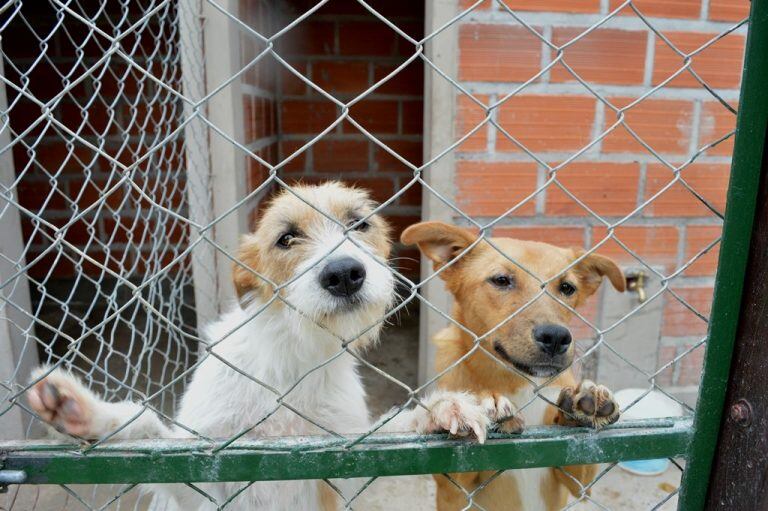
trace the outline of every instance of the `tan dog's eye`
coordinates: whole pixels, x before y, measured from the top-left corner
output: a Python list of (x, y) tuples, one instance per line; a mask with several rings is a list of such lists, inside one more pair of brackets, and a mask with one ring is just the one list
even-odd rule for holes
[(283, 234), (277, 239), (276, 245), (278, 248), (285, 249), (290, 248), (297, 236), (296, 232), (291, 231)]
[(561, 283), (559, 287), (559, 291), (564, 295), (568, 297), (573, 295), (577, 290), (577, 288), (572, 284), (566, 281), (565, 281)]
[(489, 281), (495, 286), (502, 289), (509, 289), (514, 287), (515, 283), (514, 278), (508, 275), (501, 274), (490, 277)]

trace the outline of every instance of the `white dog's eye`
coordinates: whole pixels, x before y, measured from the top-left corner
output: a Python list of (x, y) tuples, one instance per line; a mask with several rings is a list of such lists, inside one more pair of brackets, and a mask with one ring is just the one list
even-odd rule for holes
[(288, 232), (281, 235), (278, 239), (276, 245), (280, 248), (286, 249), (290, 247), (293, 242), (296, 238), (296, 232)]
[(353, 219), (353, 220), (349, 222), (348, 226), (352, 226), (355, 225), (354, 230), (357, 231), (363, 232), (367, 231), (370, 227), (370, 223), (366, 221), (361, 222), (359, 218), (357, 219)]

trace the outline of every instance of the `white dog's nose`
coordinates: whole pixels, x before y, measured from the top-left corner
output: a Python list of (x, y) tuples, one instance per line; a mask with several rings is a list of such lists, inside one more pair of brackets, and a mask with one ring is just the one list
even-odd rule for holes
[(330, 293), (335, 296), (340, 297), (350, 297), (360, 290), (365, 280), (366, 274), (366, 270), (362, 263), (355, 259), (350, 257), (344, 257), (332, 261), (325, 266), (319, 276), (320, 285)]

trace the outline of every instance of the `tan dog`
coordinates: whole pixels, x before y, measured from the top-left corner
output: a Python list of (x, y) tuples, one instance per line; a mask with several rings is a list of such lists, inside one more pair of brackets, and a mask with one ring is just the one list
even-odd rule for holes
[[(484, 239), (472, 247), (478, 236), (465, 229), (438, 222), (425, 222), (411, 226), (402, 233), (401, 242), (410, 245), (415, 244), (434, 264), (455, 300), (453, 319), (481, 338), (480, 345), (490, 353), (477, 350), (437, 381), (441, 389), (468, 391), (485, 397), (484, 402), (492, 416), (495, 410), (502, 431), (513, 432), (522, 430), (523, 422), (533, 425), (554, 424), (599, 427), (615, 422), (619, 416), (619, 409), (608, 389), (585, 380), (578, 385), (570, 368), (575, 350), (567, 326), (573, 313), (557, 300), (575, 309), (598, 289), (605, 275), (619, 292), (625, 290), (625, 280), (621, 271), (611, 259), (592, 253), (566, 271), (584, 252), (577, 249), (565, 249), (543, 243), (493, 237), (494, 247)], [(557, 468), (545, 468), (508, 471), (491, 482), (473, 498), (476, 503), (488, 511), (506, 509), (530, 511), (559, 510), (567, 503), (568, 491), (578, 497), (581, 485), (587, 485), (597, 473), (596, 465), (563, 467), (570, 477)], [(438, 346), (436, 368), (439, 373), (468, 353), (474, 346), (473, 336), (452, 325), (434, 338)], [(466, 509), (467, 498), (450, 480), (436, 475), (438, 511)], [(454, 481), (470, 492), (493, 476), (495, 472), (453, 474)], [(535, 396), (533, 385), (547, 384), (541, 392), (547, 400)], [(550, 280), (546, 294), (542, 294), (541, 282)], [(462, 257), (446, 265), (469, 248)], [(557, 403), (559, 410), (546, 401)]]

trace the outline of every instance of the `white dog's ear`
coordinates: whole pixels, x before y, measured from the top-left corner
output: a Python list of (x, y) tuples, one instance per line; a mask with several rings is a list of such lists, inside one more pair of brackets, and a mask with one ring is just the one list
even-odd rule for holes
[(403, 232), (400, 239), (403, 244), (410, 245), (417, 245), (421, 252), (433, 261), (436, 270), (453, 259), (474, 242), (477, 237), (469, 230), (441, 222), (422, 222), (410, 226)]
[(257, 274), (260, 267), (259, 261), (260, 255), (260, 251), (255, 236), (246, 235), (241, 238), (241, 242), (237, 252), (236, 259), (238, 261), (233, 263), (232, 277), (236, 294), (240, 303), (247, 294), (257, 292), (266, 284)]

